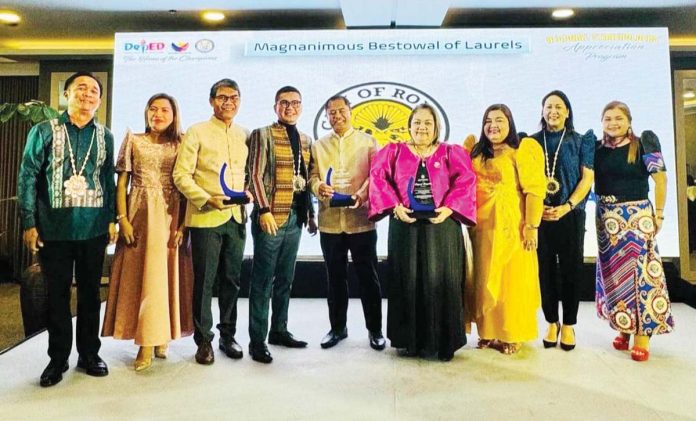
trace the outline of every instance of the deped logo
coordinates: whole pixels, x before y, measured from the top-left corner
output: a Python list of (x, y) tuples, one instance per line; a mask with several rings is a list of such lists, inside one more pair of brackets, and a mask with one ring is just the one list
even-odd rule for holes
[(124, 51), (128, 51), (139, 52), (144, 53), (150, 51), (161, 51), (165, 49), (165, 43), (161, 42), (149, 42), (142, 40), (138, 43), (132, 43), (128, 42), (124, 44)]

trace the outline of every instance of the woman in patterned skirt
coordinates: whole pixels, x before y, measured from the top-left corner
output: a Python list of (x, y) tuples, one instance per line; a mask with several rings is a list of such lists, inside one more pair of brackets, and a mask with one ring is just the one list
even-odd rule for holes
[[(661, 259), (658, 255), (655, 236), (663, 225), (667, 180), (659, 142), (656, 135), (650, 131), (644, 131), (640, 137), (635, 136), (631, 127), (632, 117), (627, 105), (616, 100), (606, 105), (602, 114), (604, 136), (595, 153), (595, 191), (597, 195), (597, 215), (596, 220), (598, 248), (596, 287), (596, 304), (599, 317), (609, 320), (610, 326), (621, 334), (612, 341), (616, 350), (629, 350), (630, 335), (635, 335), (630, 357), (636, 361), (646, 361), (649, 356), (649, 340), (651, 336), (670, 332), (673, 327), (670, 305)], [(655, 181), (654, 208), (648, 197), (650, 176)]]

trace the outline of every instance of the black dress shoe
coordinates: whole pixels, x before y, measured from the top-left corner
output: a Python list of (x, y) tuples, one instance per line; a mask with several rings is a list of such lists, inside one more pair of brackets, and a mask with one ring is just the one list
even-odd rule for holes
[(220, 338), (219, 345), (219, 349), (223, 351), (229, 358), (236, 359), (242, 359), (243, 355), (242, 347), (237, 343), (234, 337), (230, 339), (226, 340)]
[(273, 359), (265, 343), (251, 343), (249, 346), (249, 354), (253, 360), (262, 363), (267, 364), (272, 363)]
[(108, 376), (108, 368), (105, 362), (97, 355), (90, 355), (84, 356), (80, 355), (77, 363), (77, 367), (85, 370), (87, 375), (98, 377)]
[(370, 345), (373, 349), (378, 350), (382, 350), (384, 349), (386, 345), (386, 341), (381, 331), (376, 331), (374, 332), (369, 332), (369, 339)]
[(210, 342), (203, 342), (198, 345), (197, 351), (195, 355), (195, 359), (198, 364), (206, 365), (210, 365), (214, 363), (214, 355), (212, 347)]
[(333, 330), (329, 331), (322, 340), (320, 346), (325, 349), (331, 348), (336, 345), (342, 340), (348, 337), (347, 328), (343, 328), (340, 332), (334, 332)]
[(62, 374), (68, 370), (69, 366), (67, 361), (61, 362), (55, 360), (51, 360), (41, 375), (40, 380), (40, 386), (45, 387), (53, 386), (58, 383), (62, 380)]
[(307, 346), (307, 342), (295, 339), (293, 335), (289, 332), (270, 332), (268, 337), (268, 341), (270, 344), (284, 346), (290, 348), (303, 348)]

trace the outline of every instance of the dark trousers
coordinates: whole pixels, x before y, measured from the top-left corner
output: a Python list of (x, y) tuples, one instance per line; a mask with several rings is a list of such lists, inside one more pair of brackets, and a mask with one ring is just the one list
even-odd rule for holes
[(346, 326), (348, 299), (347, 262), (348, 251), (350, 251), (359, 282), (361, 300), (367, 329), (372, 332), (381, 331), (381, 290), (377, 272), (377, 256), (376, 252), (377, 234), (375, 230), (362, 233), (352, 234), (341, 233), (341, 234), (320, 233), (320, 242), (327, 270), (328, 280), (328, 287), (327, 296), (331, 329), (335, 332), (341, 332)]
[(547, 323), (554, 323), (559, 321), (558, 303), (560, 298), (563, 306), (563, 325), (576, 325), (579, 302), (579, 294), (582, 277), (585, 227), (585, 211), (581, 209), (574, 209), (558, 221), (542, 221), (539, 228), (538, 254), (542, 307)]
[(79, 354), (84, 356), (97, 355), (100, 348), (99, 331), (101, 300), (100, 302), (100, 285), (106, 245), (108, 241), (106, 234), (87, 240), (57, 241), (44, 241), (44, 245), (39, 251), (39, 260), (43, 275), (47, 281), (48, 327), (49, 340), (48, 355), (53, 360), (66, 361), (71, 353), (73, 332), (70, 307), (71, 289), (74, 274), (77, 287), (76, 347)]
[(296, 260), (301, 234), (301, 227), (297, 225), (296, 213), (292, 209), (286, 223), (279, 227), (276, 237), (262, 232), (258, 220), (258, 215), (255, 210), (252, 214), (252, 224), (251, 229), (254, 242), (254, 255), (250, 282), (249, 301), (249, 335), (252, 343), (260, 343), (265, 342), (268, 331), (269, 298), (272, 303), (271, 331), (280, 333), (287, 332), (287, 327), (289, 300), (294, 274)]
[(194, 340), (198, 345), (213, 341), (211, 303), (213, 294), (213, 288), (216, 278), (218, 279), (218, 299), (220, 318), (217, 328), (223, 340), (229, 340), (236, 334), (237, 300), (240, 287), (241, 268), (246, 236), (246, 227), (231, 218), (226, 223), (214, 228), (189, 228), (191, 235), (193, 269), (194, 273), (193, 300)]

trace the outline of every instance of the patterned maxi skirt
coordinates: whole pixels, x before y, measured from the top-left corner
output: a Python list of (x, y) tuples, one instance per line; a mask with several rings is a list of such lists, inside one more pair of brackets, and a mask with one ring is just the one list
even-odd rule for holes
[(610, 204), (598, 203), (596, 220), (598, 248), (598, 258), (596, 266), (596, 306), (599, 317), (609, 320), (611, 328), (623, 333), (651, 336), (670, 332), (674, 326), (662, 263), (655, 242), (655, 229), (652, 206), (649, 200), (636, 201)]

